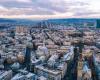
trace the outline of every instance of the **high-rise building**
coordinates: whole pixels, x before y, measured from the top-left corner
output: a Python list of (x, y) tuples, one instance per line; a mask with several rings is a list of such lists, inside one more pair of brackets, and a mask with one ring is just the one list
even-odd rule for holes
[(28, 29), (26, 27), (18, 26), (20, 27), (16, 27), (16, 34), (23, 34), (28, 32)]
[(10, 33), (10, 35), (13, 39), (15, 36), (15, 31), (13, 29)]
[(29, 42), (26, 47), (25, 60), (25, 65), (27, 68), (27, 70), (30, 70), (30, 66), (31, 58), (31, 54), (32, 48), (33, 46), (31, 42)]
[(100, 20), (98, 18), (97, 23), (97, 28), (100, 28)]

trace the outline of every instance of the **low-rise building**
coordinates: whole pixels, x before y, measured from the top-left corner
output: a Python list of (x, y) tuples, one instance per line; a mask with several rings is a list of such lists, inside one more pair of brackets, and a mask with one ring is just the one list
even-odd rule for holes
[(0, 70), (0, 80), (11, 80), (12, 76), (12, 74), (13, 74), (11, 70), (7, 71), (3, 70)]

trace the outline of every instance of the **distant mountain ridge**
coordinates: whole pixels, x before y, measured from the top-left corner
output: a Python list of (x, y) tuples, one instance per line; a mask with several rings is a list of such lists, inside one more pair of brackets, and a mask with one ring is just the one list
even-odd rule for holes
[(16, 21), (12, 19), (0, 18), (0, 23), (4, 23), (11, 22), (9, 23), (13, 22), (17, 22)]
[(33, 20), (25, 19), (12, 19), (4, 18), (0, 18), (0, 23), (30, 23), (39, 22), (37, 20)]
[(0, 23), (5, 23), (3, 24), (8, 23), (15, 24), (13, 23), (18, 24), (31, 25), (37, 24), (37, 23), (46, 21), (47, 22), (57, 24), (62, 24), (73, 23), (77, 23), (90, 22), (97, 22), (97, 20), (100, 20), (100, 19), (92, 18), (91, 19), (87, 18), (75, 18), (61, 19), (55, 19), (41, 20), (36, 20), (32, 19), (34, 20), (26, 19), (12, 19), (4, 18), (0, 18)]
[(72, 23), (81, 22), (92, 22), (93, 20), (93, 22), (97, 20), (95, 19), (89, 19), (77, 18), (71, 18), (67, 19), (49, 19), (46, 21), (51, 22), (74, 22)]
[(40, 20), (36, 20), (24, 19), (12, 19), (4, 18), (0, 18), (0, 23), (5, 22), (5, 23), (8, 22), (18, 22), (22, 23), (27, 22), (31, 23), (34, 22), (46, 21), (51, 22), (84, 22), (91, 21), (89, 22), (93, 21), (96, 21), (98, 19), (95, 18), (91, 19), (79, 18), (75, 18), (61, 19), (54, 19), (42, 20), (38, 21)]

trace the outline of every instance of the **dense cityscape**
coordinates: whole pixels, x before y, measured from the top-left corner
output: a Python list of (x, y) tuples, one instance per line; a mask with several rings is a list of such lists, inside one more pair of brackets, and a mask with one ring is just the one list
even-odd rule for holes
[(0, 80), (100, 80), (100, 28), (99, 30), (100, 24), (100, 20), (90, 21), (92, 20), (81, 20), (80, 22), (75, 19), (75, 21), (72, 21), (68, 22), (67, 20), (67, 24), (66, 26), (66, 22), (62, 20), (62, 23), (59, 23), (58, 19), (56, 22), (58, 23), (53, 22), (53, 20), (47, 21), (41, 21), (37, 22), (34, 24), (24, 23), (26, 24), (17, 23), (15, 24), (14, 22), (10, 23), (1, 22), (0, 25), (0, 74)]

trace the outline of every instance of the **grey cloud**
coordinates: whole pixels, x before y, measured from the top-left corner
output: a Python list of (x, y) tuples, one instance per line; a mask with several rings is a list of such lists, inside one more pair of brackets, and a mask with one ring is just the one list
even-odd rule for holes
[[(0, 1), (0, 5), (1, 5), (7, 8), (8, 9), (10, 10), (8, 11), (1, 11), (0, 15), (1, 14), (10, 15), (16, 14), (14, 15), (19, 15), (23, 14), (28, 15), (55, 15), (55, 12), (61, 13), (72, 12), (74, 13), (74, 16), (81, 15), (79, 16), (83, 15), (96, 14), (96, 13), (91, 12), (87, 11), (89, 10), (84, 7), (88, 6), (90, 5), (86, 2), (81, 1), (81, 0), (80, 1), (74, 0), (76, 1), (72, 0), (68, 1), (62, 0), (56, 0), (58, 1), (54, 0), (32, 0), (32, 2), (30, 3), (25, 3), (19, 2), (12, 0), (2, 0), (4, 1)], [(17, 8), (20, 10), (16, 10), (12, 8)], [(78, 6), (80, 7), (77, 7)], [(85, 12), (82, 12), (83, 11)]]
[(43, 8), (44, 8), (54, 11), (63, 13), (69, 11), (71, 6), (77, 6), (81, 5), (82, 7), (87, 5), (89, 4), (85, 2), (75, 1), (66, 2), (65, 0), (59, 0), (57, 1), (61, 1), (57, 4), (55, 0), (55, 4), (53, 0), (51, 1), (52, 0), (47, 0), (43, 2), (43, 0), (37, 0), (37, 2), (36, 0), (34, 4), (33, 2), (34, 5), (39, 6)]
[(100, 12), (96, 12), (89, 10), (85, 11), (83, 10), (84, 11), (75, 12), (74, 16), (87, 16), (96, 15), (100, 14)]

